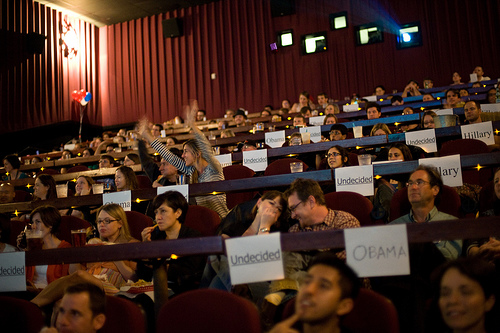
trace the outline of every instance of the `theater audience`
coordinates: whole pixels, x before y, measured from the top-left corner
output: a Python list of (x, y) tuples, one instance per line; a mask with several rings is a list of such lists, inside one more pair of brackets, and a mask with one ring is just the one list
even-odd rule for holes
[(459, 94), (461, 98), (464, 97), (469, 96), (469, 93), (467, 89), (466, 88), (462, 88), (460, 89), (459, 90)]
[(418, 82), (414, 80), (410, 80), (403, 91), (401, 97), (405, 98), (411, 96), (418, 96), (423, 94), (419, 91), (419, 86)]
[(493, 265), (477, 258), (460, 258), (460, 259), (449, 262), (438, 268), (433, 275), (433, 291), (434, 296), (426, 332), (451, 332), (455, 333), (468, 332), (497, 332), (500, 325), (500, 318), (498, 300), (498, 281), (499, 277)]
[[(214, 156), (212, 148), (209, 142), (205, 136), (194, 124), (194, 115), (198, 108), (196, 101), (188, 108), (186, 108), (186, 124), (191, 127), (193, 133), (195, 138), (184, 143), (183, 148), (183, 159), (179, 158), (172, 153), (162, 144), (151, 136), (146, 130), (147, 119), (142, 119), (139, 124), (140, 131), (145, 139), (147, 139), (153, 148), (159, 152), (162, 157), (177, 168), (181, 172), (190, 176), (190, 184), (202, 182), (225, 180), (220, 163)], [(221, 218), (225, 217), (228, 211), (225, 194), (218, 194), (220, 195), (200, 196), (194, 198), (198, 204), (211, 209), (217, 212)]]
[(14, 203), (15, 199), (15, 189), (13, 185), (5, 182), (0, 184), (0, 204)]
[(336, 124), (337, 122), (337, 117), (333, 114), (327, 114), (324, 119), (323, 124), (325, 125)]
[(450, 85), (461, 85), (465, 83), (461, 82), (461, 77), (458, 72), (454, 72), (452, 76), (452, 81), (454, 82)]
[[(418, 130), (418, 124), (409, 124), (407, 125), (401, 125), (401, 131), (405, 132), (409, 131)], [(415, 112), (415, 110), (413, 108), (409, 107), (405, 107), (403, 110), (403, 115), (414, 114)]]
[(331, 126), (330, 131), (330, 141), (335, 141), (342, 140), (346, 139), (347, 135), (347, 128), (345, 125), (341, 124), (335, 124)]
[(32, 200), (39, 200), (56, 199), (57, 197), (56, 184), (54, 179), (51, 175), (45, 174), (39, 174), (35, 180), (34, 189), (34, 195), (33, 193), (34, 199)]
[(312, 113), (312, 111), (310, 107), (309, 106), (305, 106), (300, 109), (300, 114), (305, 117), (303, 118), (307, 118), (311, 117)]
[(290, 109), (289, 113), (299, 113), (303, 107), (310, 107), (310, 109), (314, 109), (314, 104), (311, 102), (309, 93), (306, 91), (304, 91), (300, 93), (299, 98), (299, 102), (294, 104)]
[(340, 112), (339, 106), (338, 105), (333, 103), (329, 103), (326, 107), (324, 111), (324, 113), (325, 115), (330, 114), (339, 114)]
[(481, 111), (482, 113), (480, 106), (476, 101), (472, 100), (467, 102), (466, 102), (464, 106), (464, 112), (467, 124), (473, 124), (480, 123), (482, 122), (481, 117)]
[(134, 190), (139, 188), (137, 178), (134, 171), (130, 167), (124, 166), (119, 166), (115, 172), (115, 183), (117, 192), (123, 191)]
[(381, 109), (380, 105), (374, 102), (371, 102), (367, 103), (365, 108), (366, 110), (367, 119), (369, 120), (372, 119), (376, 119), (381, 117)]
[(473, 72), (473, 73), (477, 75), (477, 80), (478, 82), (483, 81), (487, 81), (491, 80), (490, 77), (484, 76), (484, 72), (482, 66), (476, 66)]
[(433, 111), (426, 111), (422, 114), (421, 121), (421, 127), (422, 129), (426, 129), (435, 128), (434, 118), (432, 118), (438, 115)]
[(492, 104), (497, 103), (496, 96), (496, 89), (494, 88), (492, 88), (488, 90), (487, 95), (487, 103), (488, 103)]
[(169, 146), (173, 146), (178, 144), (179, 142), (174, 136), (170, 136), (166, 138), (166, 145)]
[(28, 176), (24, 173), (19, 170), (21, 164), (19, 159), (18, 156), (14, 155), (8, 155), (3, 158), (3, 163), (6, 173), (2, 178), (3, 181), (8, 181), (18, 179), (28, 178)]
[(374, 91), (374, 95), (379, 96), (381, 96), (386, 94), (386, 90), (384, 86), (380, 85), (379, 85), (375, 87)]
[(433, 101), (434, 99), (433, 95), (429, 93), (427, 93), (423, 95), (422, 101), (424, 102)]
[[(129, 280), (136, 281), (136, 276), (135, 272), (137, 264), (133, 262), (125, 261), (114, 261), (112, 262), (101, 262), (82, 264), (70, 264), (70, 271), (71, 274), (56, 280), (40, 292), (31, 302), (41, 307), (51, 304), (60, 299), (64, 294), (65, 289), (70, 286), (80, 283), (92, 283), (103, 289), (107, 295), (113, 295), (117, 293), (121, 287)], [(96, 223), (99, 229), (100, 239), (94, 238), (88, 242), (94, 246), (139, 242), (130, 235), (129, 228), (126, 215), (120, 205), (114, 204), (107, 204), (98, 209)]]
[[(58, 238), (61, 222), (61, 216), (58, 210), (52, 206), (47, 205), (37, 207), (31, 212), (30, 217), (31, 230), (35, 230), (41, 233), (42, 242), (40, 245), (42, 249), (51, 249), (70, 248), (71, 244)], [(58, 264), (54, 265), (26, 266), (26, 277), (30, 291), (36, 291), (40, 289), (44, 289), (47, 285), (64, 276), (68, 275), (69, 269), (69, 264)], [(27, 249), (22, 247), (22, 242), (24, 231), (17, 238), (17, 247), (24, 251)]]
[(370, 132), (370, 136), (387, 135), (393, 134), (392, 133), (387, 125), (383, 123), (376, 123), (372, 128)]
[[(201, 233), (189, 227), (184, 224), (188, 208), (188, 203), (182, 194), (176, 191), (168, 191), (154, 198), (152, 205), (155, 216), (155, 226), (145, 228), (141, 233), (143, 243), (146, 242), (160, 240), (170, 240), (202, 237)], [(203, 270), (206, 262), (206, 257), (202, 255), (195, 256), (184, 256), (170, 259), (166, 258), (158, 260), (139, 261), (137, 272), (138, 277), (147, 281), (151, 281), (154, 269), (161, 265), (167, 266), (168, 286), (175, 294), (198, 288)], [(160, 282), (155, 280), (155, 284)]]
[(454, 108), (463, 107), (464, 103), (460, 98), (460, 95), (458, 90), (451, 88), (446, 91), (445, 97), (446, 95), (446, 102), (443, 106), (445, 107), (443, 108)]
[(133, 165), (140, 164), (140, 160), (139, 155), (138, 155), (134, 153), (130, 153), (126, 155), (123, 161), (123, 165), (129, 167)]
[(306, 123), (305, 118), (302, 114), (297, 114), (293, 119), (293, 125), (295, 128), (302, 127), (306, 127)]
[(247, 124), (246, 125), (247, 116), (244, 110), (240, 109), (238, 109), (235, 114), (234, 117), (234, 122), (238, 128), (239, 127), (246, 126)]
[(295, 302), (295, 313), (289, 318), (281, 322), (274, 326), (270, 333), (316, 332), (348, 332), (342, 325), (342, 318), (350, 312), (354, 307), (355, 302), (360, 286), (359, 280), (355, 272), (343, 262), (337, 259), (333, 254), (327, 252), (316, 255), (313, 259), (307, 270), (304, 280), (299, 289)]

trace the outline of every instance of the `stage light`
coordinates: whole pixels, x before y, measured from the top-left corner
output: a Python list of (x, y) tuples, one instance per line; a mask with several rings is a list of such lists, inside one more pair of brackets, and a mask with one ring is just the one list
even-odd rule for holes
[(422, 38), (421, 31), (419, 23), (411, 23), (403, 25), (399, 28), (398, 33), (396, 36), (396, 43), (397, 49), (401, 49), (419, 46), (423, 45), (422, 44)]
[(278, 47), (284, 47), (293, 45), (293, 30), (291, 29), (286, 29), (288, 30), (284, 30), (277, 32)]
[(345, 12), (334, 13), (329, 15), (330, 26), (331, 30), (337, 30), (347, 28), (348, 25), (347, 20), (347, 12), (343, 11)]

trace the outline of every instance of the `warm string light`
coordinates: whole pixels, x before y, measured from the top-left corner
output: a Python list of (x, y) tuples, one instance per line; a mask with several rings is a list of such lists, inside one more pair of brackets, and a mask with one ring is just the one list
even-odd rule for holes
[(476, 167), (475, 167), (478, 171), (482, 168), (485, 168), (479, 164), (478, 163)]

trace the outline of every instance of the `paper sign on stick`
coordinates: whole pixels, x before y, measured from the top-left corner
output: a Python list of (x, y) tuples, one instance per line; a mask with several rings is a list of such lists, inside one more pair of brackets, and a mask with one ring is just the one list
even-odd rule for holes
[(269, 146), (273, 148), (283, 147), (282, 146), (285, 141), (285, 132), (283, 129), (282, 131), (268, 132), (265, 133), (265, 143)]
[(26, 284), (25, 261), (25, 253), (21, 251), (21, 252), (4, 253), (0, 253), (0, 292), (21, 291), (26, 291)]
[(489, 122), (483, 122), (475, 124), (463, 125), (461, 127), (462, 139), (476, 139), (482, 141), (488, 145), (492, 145), (495, 144), (492, 122), (488, 121)]
[(219, 162), (223, 168), (227, 166), (232, 165), (232, 154), (223, 154), (219, 155), (216, 155), (214, 156)]
[(361, 277), (389, 276), (410, 274), (408, 242), (406, 224), (396, 225), (371, 227), (344, 229), (344, 234), (347, 260), (347, 264)]
[(315, 143), (321, 141), (321, 126), (315, 126), (311, 127), (299, 128), (300, 133), (310, 133), (310, 141)]
[(405, 132), (405, 136), (406, 144), (409, 145), (417, 146), (421, 148), (426, 152), (429, 153), (433, 152), (437, 152), (437, 147), (436, 143), (435, 130), (433, 129), (426, 129), (428, 130), (423, 130), (411, 132)]
[(168, 191), (176, 191), (181, 193), (186, 199), (189, 203), (189, 185), (185, 184), (186, 185), (179, 185), (163, 186), (157, 187), (157, 195), (163, 194), (164, 193)]
[(346, 191), (355, 192), (360, 194), (364, 196), (369, 196), (374, 195), (374, 188), (373, 165), (364, 165), (362, 166), (358, 166), (339, 168), (335, 168), (335, 179), (336, 191)]
[(114, 203), (120, 205), (124, 210), (125, 211), (131, 211), (131, 192), (130, 190), (128, 191), (123, 191), (111, 193), (104, 193), (103, 196), (103, 205)]
[(322, 115), (324, 116), (318, 116), (310, 117), (309, 120), (309, 125), (315, 125), (319, 126), (323, 125), (324, 120), (326, 116)]
[(436, 167), (441, 175), (444, 184), (451, 187), (463, 186), (462, 177), (460, 155), (452, 155), (450, 156), (441, 157), (433, 158), (429, 158), (419, 159), (419, 165), (428, 165)]
[(260, 171), (264, 171), (268, 165), (267, 154), (267, 149), (262, 149), (260, 150), (248, 151), (244, 151), (243, 154), (243, 165), (248, 167), (254, 171), (256, 172)]
[(264, 281), (283, 279), (284, 277), (283, 254), (281, 248), (280, 237), (280, 233), (271, 233), (273, 234), (244, 237), (230, 238), (225, 241), (231, 280), (232, 285)]

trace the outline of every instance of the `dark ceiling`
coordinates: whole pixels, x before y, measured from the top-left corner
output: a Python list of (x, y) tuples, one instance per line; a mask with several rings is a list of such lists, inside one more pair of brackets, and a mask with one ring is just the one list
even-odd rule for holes
[(79, 14), (84, 20), (99, 26), (110, 25), (155, 15), (175, 10), (213, 2), (217, 0), (34, 0), (40, 3), (44, 4), (55, 9), (64, 9)]

